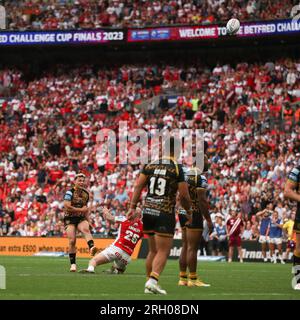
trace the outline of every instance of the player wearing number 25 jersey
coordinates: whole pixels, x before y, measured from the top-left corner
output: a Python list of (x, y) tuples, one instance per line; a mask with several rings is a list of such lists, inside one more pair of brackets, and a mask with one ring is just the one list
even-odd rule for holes
[(101, 252), (98, 253), (94, 258), (90, 260), (88, 269), (82, 270), (79, 272), (84, 273), (94, 273), (95, 266), (113, 262), (111, 271), (114, 273), (123, 273), (131, 260), (131, 256), (138, 242), (143, 236), (143, 224), (141, 220), (141, 210), (139, 209), (136, 210), (136, 216), (129, 219), (125, 217), (115, 217), (111, 215), (108, 209), (104, 208), (103, 210), (103, 214), (106, 219), (107, 220), (114, 223), (116, 222), (120, 222), (117, 239), (108, 247)]
[(116, 239), (112, 245), (119, 248), (131, 256), (139, 239), (141, 239), (143, 235), (143, 224), (141, 220), (139, 219), (133, 221), (129, 220), (124, 217), (120, 217), (115, 219), (116, 222), (120, 221), (120, 224), (117, 238)]

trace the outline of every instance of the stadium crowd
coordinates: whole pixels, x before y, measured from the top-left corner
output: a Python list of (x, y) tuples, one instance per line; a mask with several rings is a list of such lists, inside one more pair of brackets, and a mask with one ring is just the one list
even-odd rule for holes
[[(219, 218), (225, 222), (229, 209), (238, 210), (247, 226), (245, 236), (249, 239), (258, 239), (259, 220), (254, 215), (272, 201), (283, 220), (296, 209), (283, 198), (282, 186), (288, 173), (300, 155), (300, 134), (299, 121), (300, 109), (296, 102), (300, 100), (300, 60), (279, 60), (273, 62), (254, 64), (240, 63), (233, 67), (229, 65), (217, 65), (211, 69), (195, 63), (191, 67), (171, 66), (141, 66), (125, 65), (119, 68), (104, 68), (87, 65), (79, 67), (57, 65), (34, 79), (28, 80), (24, 71), (15, 69), (4, 69), (0, 71), (0, 184), (0, 235), (17, 236), (65, 236), (62, 220), (63, 195), (71, 185), (77, 172), (84, 172), (89, 176), (93, 205), (91, 212), (92, 233), (102, 237), (115, 236), (118, 225), (111, 225), (103, 219), (100, 207), (105, 204), (112, 208), (114, 215), (124, 215), (132, 191), (134, 182), (140, 170), (140, 165), (118, 165), (107, 163), (102, 153), (98, 152), (97, 133), (102, 127), (117, 131), (119, 120), (127, 121), (129, 128), (161, 129), (184, 128), (203, 128), (208, 146), (207, 152), (211, 165), (208, 173), (210, 209), (214, 223)], [(163, 96), (158, 106), (153, 105), (146, 111), (139, 107), (139, 103), (158, 94)], [(178, 96), (174, 105), (162, 94), (166, 88), (185, 93)], [(180, 237), (179, 227), (175, 237)]]
[(288, 0), (284, 1), (276, 0), (203, 0), (162, 0), (158, 1), (142, 0), (49, 0), (24, 0), (20, 1), (14, 0), (4, 0), (0, 2), (7, 8), (8, 22), (8, 29), (25, 30), (33, 29), (37, 30), (70, 29), (99, 28), (97, 27), (136, 27), (154, 25), (197, 24), (210, 24), (222, 21), (227, 21), (233, 16), (243, 21), (248, 20), (265, 20), (272, 19), (289, 18), (294, 5), (299, 3), (295, 0)]

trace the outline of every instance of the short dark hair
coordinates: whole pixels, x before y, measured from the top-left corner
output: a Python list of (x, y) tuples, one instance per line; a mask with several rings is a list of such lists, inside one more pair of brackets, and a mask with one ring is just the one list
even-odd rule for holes
[(75, 180), (78, 178), (86, 178), (86, 175), (83, 173), (79, 173), (75, 176)]

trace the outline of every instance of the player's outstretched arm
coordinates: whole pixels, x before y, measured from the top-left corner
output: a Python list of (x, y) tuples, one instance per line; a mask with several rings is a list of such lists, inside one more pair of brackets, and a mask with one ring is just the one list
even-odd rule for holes
[(115, 223), (115, 217), (113, 216), (108, 208), (104, 207), (103, 210), (103, 215), (104, 219), (112, 223)]

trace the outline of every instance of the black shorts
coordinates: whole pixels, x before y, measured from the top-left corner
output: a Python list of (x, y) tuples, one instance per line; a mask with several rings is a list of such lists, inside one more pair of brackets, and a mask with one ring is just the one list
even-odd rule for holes
[(143, 232), (144, 234), (153, 235), (155, 234), (167, 237), (171, 237), (173, 238), (175, 232), (176, 220), (175, 214), (169, 214), (157, 212), (156, 213), (152, 212), (152, 214), (150, 210), (143, 210)]
[(81, 224), (81, 222), (86, 220), (86, 218), (82, 216), (72, 216), (68, 217), (64, 217), (64, 225), (66, 229), (69, 225), (75, 225), (76, 228), (80, 222)]
[(300, 232), (300, 211), (298, 208), (296, 215), (294, 225), (294, 233), (295, 231), (298, 235)]
[(203, 217), (201, 213), (199, 212), (197, 213), (193, 213), (192, 216), (192, 223), (188, 225), (186, 225), (186, 223), (188, 220), (185, 214), (179, 214), (179, 220), (181, 228), (185, 228), (202, 231), (203, 229)]

